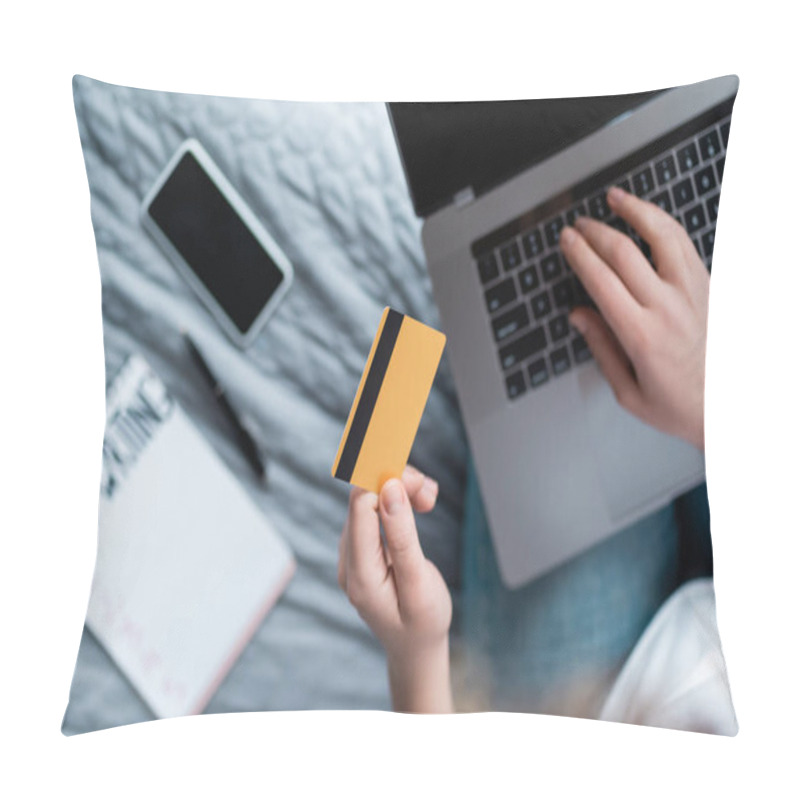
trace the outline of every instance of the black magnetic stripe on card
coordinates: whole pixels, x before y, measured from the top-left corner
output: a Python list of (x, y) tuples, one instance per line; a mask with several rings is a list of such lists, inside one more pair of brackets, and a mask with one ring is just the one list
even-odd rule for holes
[(405, 315), (390, 308), (364, 385), (337, 468), (336, 477), (341, 480), (349, 482), (354, 470), (394, 348)]

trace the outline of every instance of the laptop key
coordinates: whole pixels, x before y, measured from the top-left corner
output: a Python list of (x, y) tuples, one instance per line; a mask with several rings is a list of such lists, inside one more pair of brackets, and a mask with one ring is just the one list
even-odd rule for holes
[(541, 234), (537, 228), (527, 232), (522, 235), (523, 250), (527, 259), (535, 258), (542, 253), (544, 249)]
[(576, 306), (596, 307), (591, 297), (581, 282), (577, 278), (573, 278), (574, 285), (573, 290), (575, 299), (574, 304)]
[(631, 193), (631, 186), (630, 182), (627, 178), (617, 182), (615, 185), (621, 188), (626, 192)]
[(720, 142), (716, 131), (713, 129), (699, 138), (699, 143), (700, 153), (703, 161), (713, 158), (721, 153), (721, 148)]
[(571, 209), (566, 212), (566, 221), (568, 225), (573, 225), (576, 219), (580, 216), (587, 216), (586, 209), (583, 203), (582, 203)]
[(485, 292), (485, 298), (487, 307), (490, 313), (495, 311), (512, 302), (516, 299), (517, 295), (513, 277), (509, 277), (491, 288)]
[(671, 154), (657, 161), (655, 165), (656, 177), (659, 185), (663, 185), (670, 182), (677, 174), (674, 158)]
[(535, 289), (539, 286), (539, 278), (536, 269), (534, 265), (531, 265), (518, 273), (521, 291), (527, 293)]
[(706, 233), (701, 238), (701, 242), (704, 255), (706, 259), (711, 259), (713, 251), (715, 236), (715, 230), (712, 229)]
[(716, 165), (717, 172), (720, 183), (722, 181), (725, 162), (725, 156), (724, 156), (717, 160)]
[(717, 194), (706, 200), (706, 207), (710, 223), (711, 222), (715, 222), (717, 218), (720, 195)]
[(691, 178), (688, 178), (673, 186), (672, 191), (674, 201), (676, 208), (680, 208), (685, 205), (694, 200), (695, 196), (693, 191)]
[(578, 334), (572, 341), (572, 351), (575, 364), (583, 363), (592, 359), (593, 358), (592, 354), (584, 337)]
[(570, 333), (570, 328), (567, 317), (566, 315), (561, 315), (549, 321), (548, 325), (550, 334), (551, 341), (554, 342), (558, 341), (566, 337)]
[(726, 120), (728, 121), (723, 122), (720, 128), (721, 135), (724, 146), (727, 148), (730, 128), (730, 120)]
[(500, 252), (505, 271), (513, 270), (521, 264), (522, 260), (518, 244), (514, 241), (513, 241), (502, 248)]
[(556, 307), (562, 308), (564, 307), (571, 308), (574, 303), (574, 299), (573, 282), (571, 278), (567, 277), (555, 284), (552, 291)]
[(546, 222), (544, 228), (546, 241), (550, 247), (557, 247), (559, 240), (560, 232), (564, 225), (564, 221), (560, 215)]
[(558, 375), (562, 374), (570, 369), (571, 365), (569, 354), (566, 345), (552, 352), (550, 356), (551, 368), (554, 375)]
[(549, 373), (546, 362), (544, 358), (540, 358), (529, 364), (528, 369), (528, 377), (531, 388), (536, 388), (547, 382), (549, 378)]
[(531, 308), (535, 319), (539, 320), (547, 316), (552, 311), (552, 306), (548, 291), (544, 291), (533, 298), (531, 302)]
[(638, 197), (643, 197), (653, 191), (655, 187), (655, 185), (652, 171), (649, 166), (633, 176), (633, 182), (634, 192)]
[(549, 282), (561, 274), (562, 270), (561, 259), (559, 253), (553, 253), (540, 261), (540, 267), (543, 280)]
[(697, 195), (701, 196), (716, 188), (717, 182), (715, 178), (713, 165), (709, 165), (695, 174), (694, 181)]
[(478, 268), (481, 281), (484, 285), (499, 276), (499, 271), (496, 258), (492, 251), (481, 256), (478, 260)]
[(631, 230), (624, 220), (617, 217), (613, 217), (612, 219), (606, 221), (606, 225), (607, 224), (627, 236), (631, 235)]
[(500, 315), (491, 321), (496, 341), (500, 342), (514, 335), (527, 326), (529, 322), (529, 314), (525, 303), (521, 303), (510, 310)]
[(589, 216), (595, 219), (602, 220), (611, 215), (611, 211), (607, 203), (605, 191), (592, 197), (588, 202)]
[(692, 141), (677, 151), (677, 158), (679, 169), (682, 174), (694, 169), (699, 163), (699, 156), (695, 144)]
[(523, 373), (521, 370), (514, 373), (506, 378), (506, 387), (508, 398), (513, 400), (524, 394), (527, 388)]
[(521, 363), (546, 348), (547, 344), (545, 331), (543, 327), (539, 327), (526, 333), (503, 347), (499, 351), (501, 366), (503, 370), (507, 370)]
[(651, 198), (651, 202), (658, 206), (663, 210), (671, 214), (673, 209), (668, 190), (666, 190)]
[(692, 234), (706, 226), (706, 219), (704, 210), (702, 204), (698, 204), (685, 213), (684, 218), (684, 223), (688, 233)]

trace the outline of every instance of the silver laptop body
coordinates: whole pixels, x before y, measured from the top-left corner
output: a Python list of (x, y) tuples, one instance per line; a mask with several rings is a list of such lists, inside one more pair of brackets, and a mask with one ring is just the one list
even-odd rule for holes
[(620, 408), (594, 360), (589, 360), (513, 401), (508, 397), (495, 339), (487, 319), (486, 303), (471, 246), (476, 241), (605, 168), (735, 95), (739, 80), (733, 76), (664, 91), (627, 114), (477, 198), (455, 201), (423, 220), (423, 246), (444, 331), (448, 338), (448, 353), (502, 578), (509, 587), (519, 587), (669, 502), (704, 479), (703, 455), (685, 442), (657, 432)]

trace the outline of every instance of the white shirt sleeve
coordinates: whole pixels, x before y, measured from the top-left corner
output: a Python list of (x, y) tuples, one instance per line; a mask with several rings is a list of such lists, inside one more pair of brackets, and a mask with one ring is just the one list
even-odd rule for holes
[(738, 731), (716, 622), (715, 597), (711, 579), (698, 579), (684, 584), (666, 601), (648, 626), (623, 667), (601, 711), (600, 719), (621, 722), (734, 736)]

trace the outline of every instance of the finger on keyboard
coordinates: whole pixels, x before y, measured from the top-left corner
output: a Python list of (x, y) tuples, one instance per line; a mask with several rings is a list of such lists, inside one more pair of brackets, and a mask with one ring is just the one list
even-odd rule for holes
[(681, 226), (670, 213), (653, 203), (644, 201), (632, 195), (614, 190), (610, 190), (608, 200), (614, 212), (627, 221), (649, 245), (660, 277), (668, 281), (678, 277), (675, 272), (680, 270), (684, 260), (681, 256), (683, 250), (681, 241), (686, 235)]
[[(624, 346), (629, 337), (636, 335), (644, 309), (634, 297), (617, 272), (607, 264), (580, 233), (571, 227), (567, 227), (562, 231), (561, 240), (562, 249), (572, 268), (586, 290), (596, 303), (601, 313)], [(603, 225), (594, 221), (593, 225)]]
[(642, 305), (648, 305), (662, 288), (659, 279), (642, 253), (630, 237), (616, 228), (593, 220), (584, 219), (576, 221), (576, 227), (588, 244), (597, 254), (619, 277), (636, 301)]

